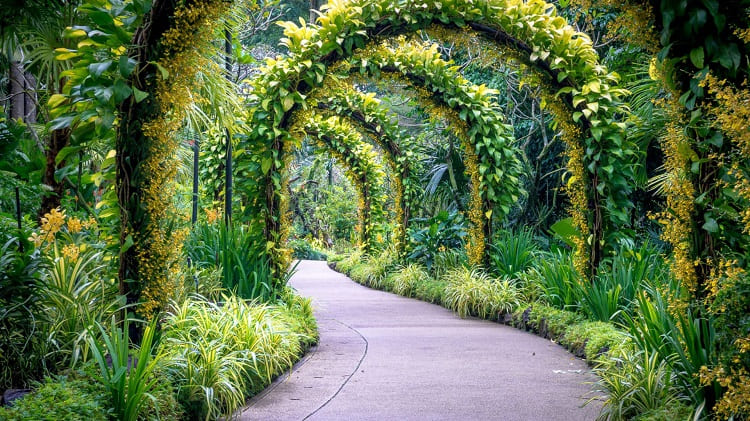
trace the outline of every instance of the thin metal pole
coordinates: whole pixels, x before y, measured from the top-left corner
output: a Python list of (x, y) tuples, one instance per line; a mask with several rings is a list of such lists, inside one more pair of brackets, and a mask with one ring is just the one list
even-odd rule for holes
[(20, 196), (19, 187), (15, 187), (16, 211), (17, 221), (18, 233), (19, 237), (18, 240), (18, 244), (19, 252), (23, 253), (24, 251), (23, 242), (21, 237), (22, 235), (22, 220), (21, 211)]
[[(231, 137), (228, 129), (225, 128), (226, 143), (225, 174), (225, 219), (228, 224), (230, 222), (232, 215), (232, 190), (233, 186), (232, 171), (232, 146)], [(231, 58), (232, 54), (232, 37), (231, 32), (227, 29), (225, 32), (225, 64), (227, 73), (227, 77), (231, 82), (232, 66)]]
[(199, 180), (199, 142), (197, 139), (193, 141), (193, 182), (192, 205), (192, 214), (191, 221), (193, 226), (197, 221), (198, 214)]

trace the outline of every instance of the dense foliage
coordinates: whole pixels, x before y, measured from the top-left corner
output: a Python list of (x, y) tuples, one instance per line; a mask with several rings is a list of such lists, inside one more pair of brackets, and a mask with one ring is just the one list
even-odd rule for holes
[[(750, 89), (750, 1), (442, 0), (333, 0), (321, 7), (320, 2), (233, 0), (77, 0), (62, 2), (10, 2), (0, 15), (0, 389), (33, 385), (36, 391), (12, 409), (0, 409), (5, 417), (217, 418), (230, 415), (315, 340), (310, 305), (286, 290), (293, 258), (330, 259), (360, 283), (445, 305), (461, 314), (500, 320), (554, 338), (598, 365), (607, 398), (601, 419), (750, 418), (750, 210)], [(56, 399), (60, 412), (40, 413)], [(303, 16), (299, 23), (273, 21)]]

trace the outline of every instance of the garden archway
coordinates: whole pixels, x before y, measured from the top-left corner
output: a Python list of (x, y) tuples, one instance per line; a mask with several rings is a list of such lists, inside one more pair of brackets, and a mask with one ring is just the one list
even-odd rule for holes
[[(383, 186), (385, 175), (381, 167), (377, 162), (377, 155), (372, 146), (361, 139), (361, 134), (352, 126), (338, 116), (332, 116), (325, 118), (319, 114), (314, 114), (300, 120), (290, 127), (291, 132), (297, 134), (301, 137), (308, 136), (316, 140), (319, 146), (330, 152), (335, 158), (345, 166), (347, 176), (357, 189), (359, 200), (358, 212), (360, 240), (368, 252), (374, 247), (375, 236), (384, 220), (384, 215), (386, 196)], [(288, 229), (290, 224), (286, 223), (283, 229)]]
[[(253, 131), (250, 138), (266, 145), (267, 151), (283, 151), (282, 144), (291, 139), (286, 129), (291, 111), (297, 107), (307, 107), (306, 96), (319, 87), (333, 64), (352, 56), (355, 50), (372, 44), (375, 40), (422, 29), (434, 24), (449, 27), (466, 27), (493, 40), (499, 44), (528, 55), (529, 63), (549, 75), (555, 83), (556, 93), (570, 109), (581, 135), (580, 149), (569, 156), (569, 167), (582, 169), (569, 180), (569, 187), (583, 193), (584, 203), (574, 204), (584, 216), (577, 221), (582, 234), (578, 241), (579, 256), (590, 246), (592, 250), (588, 259), (589, 267), (595, 267), (601, 257), (603, 232), (628, 223), (628, 182), (618, 171), (617, 161), (625, 161), (621, 150), (623, 126), (615, 120), (615, 114), (623, 109), (618, 104), (619, 90), (613, 87), (615, 78), (598, 62), (598, 57), (586, 35), (577, 32), (556, 14), (554, 5), (541, 1), (520, 2), (512, 0), (485, 2), (458, 0), (441, 2), (429, 1), (404, 1), (400, 2), (355, 0), (350, 2), (334, 1), (329, 3), (327, 12), (317, 19), (318, 26), (286, 23), (284, 42), (289, 49), (288, 57), (280, 60), (270, 60), (262, 76), (255, 85), (254, 97), (259, 106), (252, 112)], [(266, 207), (267, 235), (277, 230), (278, 218), (274, 219), (278, 199), (273, 194), (267, 197), (271, 202)], [(483, 132), (481, 111), (479, 115), (461, 114), (471, 130)], [(376, 64), (363, 59), (362, 67), (376, 68)], [(277, 173), (284, 168), (274, 164), (270, 172)], [(495, 177), (482, 175), (479, 180), (484, 183)], [(457, 106), (455, 99), (448, 105)], [(608, 160), (608, 165), (602, 165), (602, 160)]]

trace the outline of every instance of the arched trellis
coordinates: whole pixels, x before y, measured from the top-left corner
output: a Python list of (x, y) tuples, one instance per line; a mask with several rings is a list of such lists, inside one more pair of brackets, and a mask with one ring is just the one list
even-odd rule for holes
[[(381, 71), (401, 73), (414, 84), (433, 92), (436, 98), (455, 109), (467, 128), (467, 144), (463, 147), (474, 164), (469, 166), (474, 187), (479, 193), (472, 202), (469, 217), (472, 224), (467, 248), (471, 263), (480, 263), (484, 256), (484, 244), (487, 210), (498, 204), (499, 212), (507, 212), (519, 197), (518, 179), (522, 170), (511, 133), (513, 128), (502, 123), (502, 114), (492, 96), (495, 92), (484, 87), (474, 85), (457, 74), (455, 69), (441, 58), (435, 46), (420, 50), (402, 40), (395, 45), (382, 45), (371, 51), (367, 58), (356, 56), (349, 62), (342, 62), (333, 72), (345, 75), (355, 71), (379, 75)], [(283, 208), (282, 204), (272, 205), (268, 208)], [(486, 173), (484, 177), (479, 176), (482, 167)], [(478, 156), (483, 167), (477, 162)], [(271, 228), (271, 232), (280, 230)], [(283, 266), (282, 259), (277, 260)]]
[(360, 240), (367, 251), (371, 250), (375, 245), (375, 237), (384, 221), (384, 207), (386, 199), (386, 195), (383, 187), (385, 175), (377, 161), (377, 154), (371, 145), (363, 141), (359, 132), (353, 127), (337, 116), (324, 117), (317, 114), (303, 115), (290, 127), (291, 131), (301, 137), (307, 136), (316, 140), (319, 145), (328, 151), (345, 166), (347, 176), (357, 189), (360, 203), (358, 207)]
[[(270, 60), (261, 78), (256, 81), (254, 95), (260, 106), (252, 114), (254, 129), (249, 138), (263, 143), (265, 151), (283, 151), (282, 144), (290, 139), (286, 128), (290, 111), (296, 106), (307, 106), (305, 96), (320, 86), (331, 64), (351, 56), (354, 49), (364, 47), (375, 38), (423, 29), (433, 24), (455, 27), (467, 26), (499, 43), (529, 55), (529, 62), (548, 74), (557, 82), (557, 93), (571, 110), (582, 136), (580, 156), (574, 156), (586, 170), (569, 183), (588, 194), (587, 218), (579, 222), (583, 235), (579, 240), (579, 249), (591, 245), (590, 263), (595, 267), (601, 257), (602, 232), (628, 223), (627, 209), (631, 206), (628, 197), (629, 183), (617, 170), (621, 165), (601, 165), (603, 156), (612, 164), (627, 160), (615, 154), (623, 138), (623, 127), (615, 119), (620, 91), (612, 87), (616, 78), (601, 65), (588, 37), (569, 26), (563, 18), (556, 16), (554, 5), (537, 0), (522, 2), (515, 0), (479, 1), (459, 0), (438, 2), (426, 1), (330, 1), (327, 13), (318, 18), (318, 26), (286, 23), (285, 42), (290, 54), (282, 60)], [(279, 220), (269, 217), (266, 226), (267, 235), (274, 231)], [(266, 215), (273, 215), (277, 204), (269, 203), (265, 208)], [(275, 164), (270, 173), (277, 173), (282, 167)], [(280, 159), (273, 158), (272, 164), (280, 163)]]
[(415, 140), (402, 131), (393, 117), (388, 115), (387, 110), (380, 105), (380, 101), (371, 94), (366, 94), (355, 90), (338, 78), (328, 78), (330, 82), (325, 84), (328, 89), (318, 91), (322, 94), (313, 97), (319, 109), (327, 110), (349, 118), (365, 130), (372, 140), (379, 145), (386, 155), (387, 160), (392, 167), (395, 187), (394, 192), (394, 202), (397, 214), (396, 220), (397, 224), (393, 237), (400, 251), (405, 244), (404, 236), (418, 195), (419, 187), (419, 180), (414, 177), (416, 163), (412, 159)]

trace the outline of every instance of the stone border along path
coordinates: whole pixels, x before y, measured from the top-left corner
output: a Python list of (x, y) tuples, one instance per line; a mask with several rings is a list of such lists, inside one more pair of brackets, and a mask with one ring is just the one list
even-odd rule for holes
[(364, 287), (328, 268), (325, 262), (301, 261), (290, 283), (304, 296), (312, 297), (320, 333), (320, 342), (289, 373), (282, 375), (265, 391), (252, 399), (240, 415), (240, 420), (594, 420), (601, 406), (598, 400), (581, 406), (596, 394), (591, 392), (596, 378), (585, 363), (551, 341), (504, 325), (477, 319), (461, 319), (454, 313), (439, 306)]

